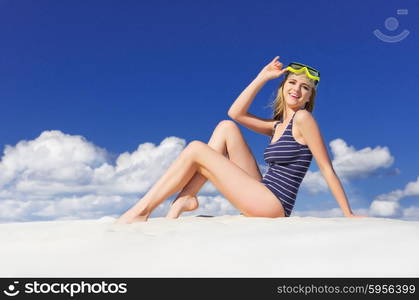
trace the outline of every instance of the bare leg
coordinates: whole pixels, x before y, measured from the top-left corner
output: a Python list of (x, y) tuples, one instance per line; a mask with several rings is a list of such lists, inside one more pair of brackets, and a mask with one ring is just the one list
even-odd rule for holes
[(212, 182), (221, 193), (238, 209), (246, 216), (265, 217), (284, 217), (284, 210), (281, 204), (273, 193), (262, 183), (258, 179), (253, 178), (242, 169), (227, 158), (214, 150), (206, 144), (199, 141), (193, 141), (186, 147), (166, 172), (142, 199), (123, 215), (115, 222), (121, 224), (137, 221), (146, 221), (153, 209), (163, 202), (166, 198), (174, 193), (184, 186), (192, 177), (197, 171)]
[(166, 172), (152, 187), (144, 196), (140, 201), (136, 203), (133, 207), (123, 214), (115, 223), (120, 224), (131, 223), (137, 221), (146, 221), (153, 210), (155, 208), (162, 202), (173, 194), (178, 191), (186, 185), (195, 173), (197, 169), (197, 165), (191, 158), (189, 144), (181, 153), (172, 164)]
[(172, 203), (168, 212), (165, 218), (172, 218), (170, 219), (178, 218), (181, 213), (187, 211), (191, 211), (195, 210), (199, 207), (199, 203), (196, 195), (201, 188), (205, 183), (208, 180), (200, 174), (196, 172), (195, 174), (186, 186), (178, 195)]
[[(229, 159), (252, 177), (260, 181), (262, 176), (255, 160), (237, 125), (233, 122), (229, 120), (224, 120), (219, 123), (214, 132), (208, 144), (216, 151), (225, 155), (228, 150)], [(175, 169), (181, 165), (181, 159), (183, 152), (164, 175), (140, 201), (124, 214), (120, 218), (116, 223), (131, 223), (135, 221), (146, 221), (151, 212), (159, 204), (150, 206), (150, 200), (163, 188), (170, 183), (165, 178), (170, 178), (174, 180), (182, 174)], [(183, 211), (196, 209), (198, 206), (196, 195), (207, 179), (207, 178), (195, 170), (192, 175), (188, 173), (189, 179), (179, 184), (179, 189), (169, 192), (167, 198), (178, 190), (183, 187), (167, 216), (168, 217), (176, 218)], [(157, 203), (162, 203), (158, 199)]]
[[(168, 212), (165, 218), (178, 218), (181, 213), (185, 211), (192, 211), (198, 208), (199, 204), (196, 196), (199, 191), (206, 182), (208, 180), (204, 176), (197, 172), (196, 172), (191, 179), (177, 196), (172, 203)], [(226, 154), (225, 130), (226, 126), (221, 125), (221, 122), (215, 129), (208, 143), (209, 146), (216, 151), (224, 155)]]
[[(247, 172), (250, 175), (256, 179), (261, 180), (261, 174), (253, 155), (242, 135), (240, 130), (234, 122), (230, 120), (222, 120), (216, 127), (208, 143), (211, 148), (220, 153), (227, 156), (230, 160)], [(197, 209), (199, 205), (198, 200), (196, 196), (199, 191), (207, 180), (204, 176), (197, 172), (178, 195), (171, 205), (168, 213), (165, 217), (170, 218), (177, 218), (183, 211), (191, 211)]]

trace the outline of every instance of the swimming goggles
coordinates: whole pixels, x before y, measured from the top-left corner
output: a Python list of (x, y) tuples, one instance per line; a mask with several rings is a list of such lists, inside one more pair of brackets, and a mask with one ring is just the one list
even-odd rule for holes
[(316, 86), (317, 84), (320, 80), (320, 72), (317, 70), (309, 66), (299, 63), (295, 62), (291, 62), (287, 67), (286, 69), (294, 73), (300, 73), (304, 71), (307, 76), (315, 81)]

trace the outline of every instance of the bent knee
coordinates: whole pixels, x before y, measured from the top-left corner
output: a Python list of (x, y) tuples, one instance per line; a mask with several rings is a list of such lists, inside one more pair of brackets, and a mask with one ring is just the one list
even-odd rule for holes
[(203, 145), (203, 142), (198, 140), (192, 140), (192, 141), (188, 143), (187, 147), (199, 147), (202, 143)]
[(208, 145), (203, 142), (198, 140), (192, 140), (185, 148), (186, 151), (199, 151), (202, 147), (206, 145), (206, 146)]
[(218, 130), (220, 130), (224, 132), (240, 131), (240, 129), (239, 127), (234, 121), (230, 120), (223, 120), (219, 122), (216, 128)]
[(234, 121), (230, 120), (223, 120), (218, 123), (217, 127), (230, 128), (238, 128), (237, 124)]

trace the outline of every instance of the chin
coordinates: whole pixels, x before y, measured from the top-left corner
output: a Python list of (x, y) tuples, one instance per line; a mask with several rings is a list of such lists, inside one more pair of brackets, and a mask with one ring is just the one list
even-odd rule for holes
[(293, 100), (286, 99), (286, 104), (291, 107), (298, 107), (303, 105), (302, 103), (293, 101)]

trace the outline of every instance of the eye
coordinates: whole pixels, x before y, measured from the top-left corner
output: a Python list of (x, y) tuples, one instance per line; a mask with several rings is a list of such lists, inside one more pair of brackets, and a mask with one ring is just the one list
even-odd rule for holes
[(308, 90), (310, 89), (306, 86), (304, 86), (305, 90), (309, 91)]

